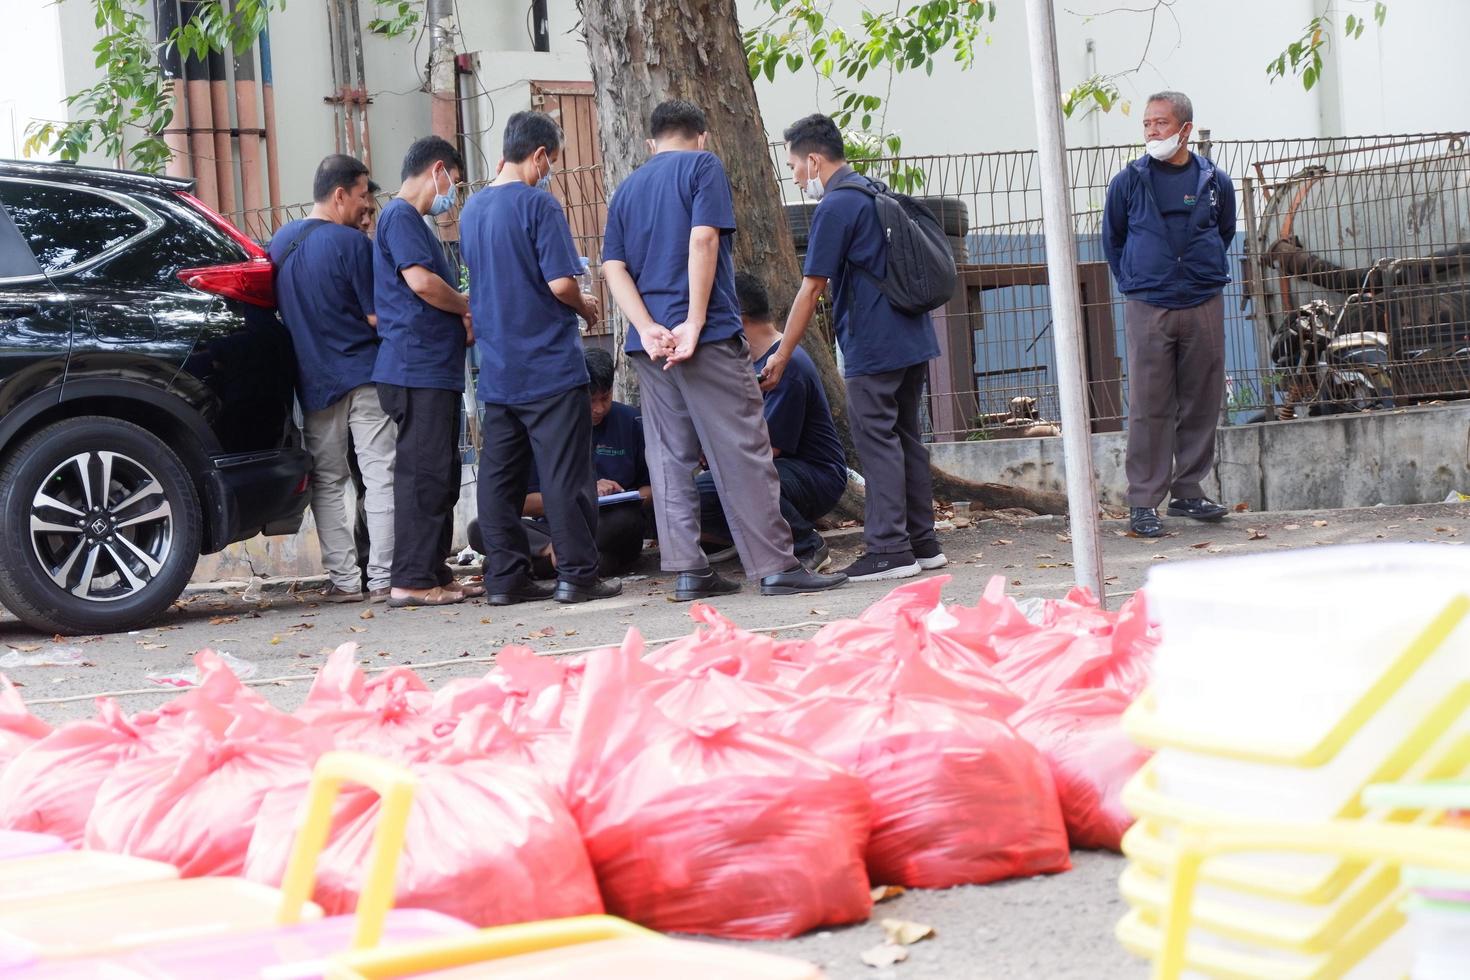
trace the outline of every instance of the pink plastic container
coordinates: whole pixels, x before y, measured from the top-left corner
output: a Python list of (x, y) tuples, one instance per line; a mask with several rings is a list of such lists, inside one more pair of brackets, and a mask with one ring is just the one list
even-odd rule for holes
[(67, 849), (67, 845), (61, 838), (47, 834), (17, 831), (0, 830), (0, 861), (27, 857), (59, 851)]
[[(327, 958), (348, 951), (355, 925), (354, 916), (344, 915), (283, 927), (152, 946), (104, 958), (57, 961), (37, 964), (27, 969), (0, 969), (0, 980), (139, 980), (263, 980), (316, 980), (322, 976)], [(380, 943), (385, 945), (411, 942), (474, 931), (472, 926), (459, 920), (428, 910), (398, 909), (389, 911)]]

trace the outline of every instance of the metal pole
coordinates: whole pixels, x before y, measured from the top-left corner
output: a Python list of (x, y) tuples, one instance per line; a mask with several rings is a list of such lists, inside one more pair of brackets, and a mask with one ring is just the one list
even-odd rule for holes
[(1077, 261), (1061, 104), (1053, 0), (1027, 0), (1026, 6), (1038, 148), (1050, 300), (1052, 309), (1075, 581), (1090, 590), (1105, 604), (1098, 520), (1098, 500), (1091, 448), (1091, 427), (1086, 398)]

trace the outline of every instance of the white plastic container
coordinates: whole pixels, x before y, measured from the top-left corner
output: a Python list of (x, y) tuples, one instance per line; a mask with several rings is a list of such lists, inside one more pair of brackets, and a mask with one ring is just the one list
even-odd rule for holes
[(1411, 975), (1412, 980), (1462, 980), (1470, 975), (1470, 904), (1432, 901), (1415, 897), (1406, 906), (1410, 931), (1414, 939), (1415, 953)]

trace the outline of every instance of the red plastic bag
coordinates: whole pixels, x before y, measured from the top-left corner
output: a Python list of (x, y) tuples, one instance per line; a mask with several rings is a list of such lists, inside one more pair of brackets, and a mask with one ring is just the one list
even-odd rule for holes
[(942, 668), (934, 664), (936, 651), (927, 628), (912, 610), (904, 610), (885, 626), (868, 628), (882, 631), (883, 643), (868, 646), (872, 656), (847, 655), (821, 660), (807, 670), (794, 689), (802, 695), (844, 695), (871, 698), (898, 694), (919, 695), (947, 699), (1002, 720), (1020, 707), (1023, 700), (1005, 686), (987, 665), (971, 659), (962, 670), (957, 667)]
[(112, 699), (97, 699), (98, 718), (65, 724), (22, 751), (0, 775), (0, 828), (51, 834), (62, 838), (75, 848), (82, 843), (84, 832), (100, 784), (121, 764), (150, 750), (150, 741), (164, 737), (156, 730), (157, 715), (149, 713), (128, 719)]
[(33, 715), (27, 710), (17, 689), (4, 675), (0, 673), (0, 773), (2, 773), (11, 760), (26, 748), (48, 735), (52, 731), (51, 726)]
[[(86, 847), (172, 863), (183, 876), (240, 875), (262, 801), (269, 791), (284, 784), (309, 778), (310, 768), (326, 745), (325, 738), (312, 739), (299, 721), (264, 704), (241, 704), (231, 697), (223, 705), (195, 695), (205, 693), (206, 683), (169, 707), (172, 735), (150, 752), (120, 763), (101, 783), (85, 831)], [(195, 656), (203, 679), (224, 666), (207, 650)], [(228, 697), (236, 693), (226, 686), (222, 693)]]
[(1065, 871), (1071, 867), (1066, 832), (1050, 772), (1040, 754), (1003, 722), (947, 699), (892, 695), (878, 698), (826, 697), (788, 713), (784, 735), (865, 780), (874, 802), (874, 825), (866, 856), (873, 883), (938, 888)]
[(1143, 594), (1135, 595), (1116, 615), (1100, 609), (1087, 590), (1075, 589), (1064, 602), (1050, 605), (1048, 615), (1052, 624), (1000, 644), (1002, 658), (996, 666), (996, 674), (1015, 691), (1032, 701), (1061, 691), (1083, 689), (1112, 689), (1134, 699), (1147, 685), (1156, 639), (1147, 626)]
[(872, 808), (864, 783), (792, 743), (757, 732), (734, 716), (685, 724), (668, 717), (653, 700), (665, 688), (656, 670), (639, 661), (641, 639), (632, 631), (621, 650), (590, 656), (576, 725), (568, 801), (579, 824), (610, 912), (655, 929), (739, 938), (787, 938), (817, 927), (863, 921), (872, 907), (863, 858)]
[[(434, 910), (482, 927), (603, 912), (603, 904), (576, 825), (556, 792), (534, 774), (503, 759), (463, 759), (452, 753), (409, 763), (417, 783), (404, 848), (397, 869), (395, 905)], [(370, 854), (380, 803), (372, 791), (349, 785), (338, 799), (327, 845), (319, 861), (314, 899), (330, 915), (353, 912)], [(277, 887), (282, 879), (307, 793), (304, 780), (266, 795), (244, 869), (247, 877)]]
[(959, 605), (946, 606), (930, 615), (928, 622), (934, 632), (968, 649), (993, 665), (1000, 657), (997, 645), (1034, 632), (1039, 628), (1027, 619), (1015, 601), (1005, 594), (1005, 580), (1003, 576), (992, 576), (975, 607)]
[(335, 650), (319, 671), (304, 702), (294, 715), (312, 728), (330, 733), (336, 749), (360, 751), (399, 760), (411, 759), (441, 744), (454, 728), (453, 721), (432, 712), (434, 697), (426, 685), (412, 670), (399, 666), (370, 678), (356, 665), (357, 644), (348, 642)]
[(1116, 691), (1102, 689), (1063, 691), (1027, 705), (1011, 719), (1018, 732), (1043, 752), (1052, 770), (1072, 846), (1120, 851), (1122, 836), (1134, 821), (1121, 802), (1122, 789), (1152, 753), (1131, 742), (1120, 726), (1121, 715), (1130, 702), (1128, 696)]

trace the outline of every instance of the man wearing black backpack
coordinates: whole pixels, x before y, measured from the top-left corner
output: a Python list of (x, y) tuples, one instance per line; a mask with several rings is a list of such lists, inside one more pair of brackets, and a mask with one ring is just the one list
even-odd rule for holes
[(909, 578), (948, 563), (935, 537), (929, 454), (921, 438), (920, 405), (929, 361), (940, 353), (929, 312), (947, 300), (954, 286), (955, 268), (942, 229), (926, 209), (859, 174), (847, 165), (841, 134), (831, 118), (817, 113), (797, 121), (784, 132), (793, 179), (807, 197), (819, 202), (812, 219), (802, 285), (789, 313), (780, 347), (769, 357), (762, 375), (762, 390), (775, 388), (810, 322), (822, 293), (831, 282), (836, 333), (844, 361), (850, 426), (865, 478), (865, 553), (843, 571), (852, 582)]

